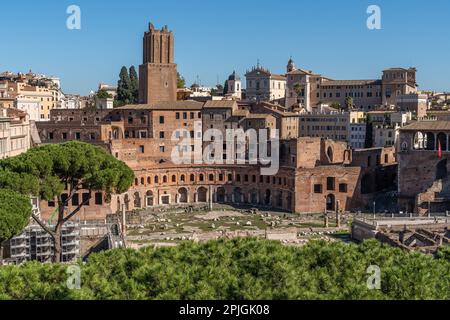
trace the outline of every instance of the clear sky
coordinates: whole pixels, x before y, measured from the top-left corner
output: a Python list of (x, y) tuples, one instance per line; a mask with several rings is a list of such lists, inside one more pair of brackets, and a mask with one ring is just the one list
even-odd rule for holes
[[(446, 0), (259, 0), (129, 0), (125, 1), (109, 0), (23, 0), (3, 2), (0, 8), (0, 70), (43, 73), (60, 77), (64, 92), (86, 94), (101, 82), (116, 84), (121, 65), (140, 65), (142, 58), (142, 36), (151, 20), (158, 29), (167, 24), (175, 33), (175, 59), (180, 72), (190, 85), (199, 77), (203, 85), (213, 85), (224, 80), (234, 69), (244, 78), (245, 70), (260, 60), (261, 64), (276, 73), (284, 73), (288, 59), (292, 54), (297, 66), (337, 79), (375, 79), (380, 77), (382, 68), (398, 66), (404, 67), (417, 66), (420, 89), (450, 90), (450, 1)], [(380, 6), (382, 30), (370, 30), (366, 27), (367, 7), (372, 4)], [(66, 29), (67, 7), (74, 4), (81, 8), (81, 30)]]

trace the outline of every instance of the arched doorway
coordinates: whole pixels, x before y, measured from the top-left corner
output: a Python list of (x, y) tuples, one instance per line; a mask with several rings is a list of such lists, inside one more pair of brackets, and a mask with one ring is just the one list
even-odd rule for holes
[(336, 205), (335, 196), (332, 194), (331, 194), (327, 196), (326, 201), (326, 207), (327, 211), (335, 211)]
[(333, 160), (333, 150), (331, 146), (329, 147), (328, 147), (327, 151), (327, 155), (329, 159), (329, 160), (332, 164)]
[(277, 195), (276, 206), (280, 208), (283, 206), (283, 192), (281, 191), (279, 191)]
[(188, 203), (188, 192), (186, 188), (180, 188), (178, 191), (179, 203)]
[(216, 194), (216, 198), (218, 203), (225, 203), (225, 189), (223, 187), (219, 187), (221, 188), (218, 188)]
[(234, 193), (233, 191), (234, 197), (234, 202), (237, 203), (242, 203), (243, 199), (242, 194), (242, 189), (238, 187), (234, 188)]
[(271, 190), (269, 189), (267, 189), (265, 193), (264, 200), (264, 205), (270, 206), (271, 204)]
[(146, 205), (147, 207), (151, 207), (154, 206), (154, 201), (153, 192), (151, 191), (147, 191), (146, 196)]
[(252, 205), (253, 203), (254, 205), (258, 204), (258, 195), (257, 190), (253, 189), (251, 192), (251, 197), (250, 201)]
[(141, 208), (141, 198), (139, 192), (135, 192), (134, 195), (134, 207), (137, 208)]
[(436, 146), (437, 150), (439, 146), (439, 143), (442, 151), (447, 151), (447, 135), (444, 133), (439, 133), (437, 137), (438, 143), (438, 145)]
[(426, 140), (425, 142), (426, 144), (426, 150), (435, 150), (435, 145), (436, 145), (435, 141), (435, 137), (434, 133), (431, 132), (427, 132), (425, 136)]
[(200, 187), (197, 191), (197, 202), (201, 202), (206, 203), (207, 201), (207, 196), (208, 190), (206, 188), (202, 187)]

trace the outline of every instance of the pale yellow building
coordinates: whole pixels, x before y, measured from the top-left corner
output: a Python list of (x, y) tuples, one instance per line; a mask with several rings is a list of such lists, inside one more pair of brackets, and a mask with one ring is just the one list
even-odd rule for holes
[(30, 149), (31, 145), (31, 128), (28, 114), (25, 112), (20, 110), (9, 108), (11, 109), (0, 109), (0, 159), (16, 156)]

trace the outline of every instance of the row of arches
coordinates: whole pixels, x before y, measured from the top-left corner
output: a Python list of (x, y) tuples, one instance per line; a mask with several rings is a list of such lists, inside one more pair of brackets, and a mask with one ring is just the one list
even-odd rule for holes
[(435, 151), (439, 149), (439, 143), (442, 151), (449, 151), (449, 135), (445, 133), (441, 132), (437, 133), (433, 132), (422, 132), (418, 131), (420, 132), (416, 132), (414, 136), (413, 147), (414, 150), (426, 150)]
[(292, 210), (293, 206), (293, 196), (291, 191), (266, 189), (261, 190), (254, 188), (249, 190), (241, 187), (206, 187), (202, 186), (197, 188), (189, 187), (178, 187), (175, 189), (163, 191), (159, 190), (135, 191), (124, 195), (123, 198), (117, 197), (117, 210), (121, 210), (123, 203), (127, 211), (135, 209), (142, 209), (162, 206), (209, 203), (209, 202), (227, 204), (263, 206), (272, 207), (287, 210)]
[(209, 183), (211, 184), (231, 182), (236, 183), (257, 183), (275, 185), (287, 187), (293, 187), (294, 183), (293, 180), (285, 176), (271, 177), (273, 176), (264, 176), (255, 174), (225, 173), (200, 173), (196, 174), (193, 173), (189, 174), (167, 174), (155, 175), (137, 178), (135, 178), (135, 187), (142, 186), (169, 184), (183, 185), (184, 184)]

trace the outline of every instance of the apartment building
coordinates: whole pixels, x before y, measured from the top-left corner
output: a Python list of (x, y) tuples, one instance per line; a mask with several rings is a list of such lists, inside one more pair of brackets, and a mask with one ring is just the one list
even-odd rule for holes
[(13, 109), (0, 109), (0, 159), (2, 159), (15, 156), (27, 151), (30, 147), (32, 142), (31, 135), (31, 127), (29, 117), (24, 111)]

